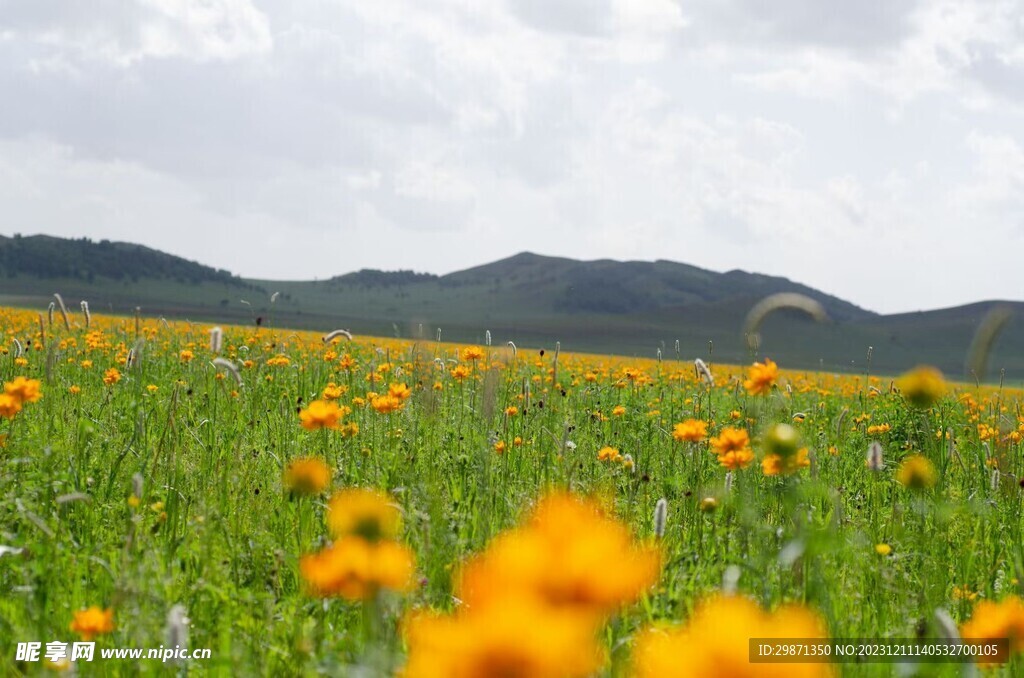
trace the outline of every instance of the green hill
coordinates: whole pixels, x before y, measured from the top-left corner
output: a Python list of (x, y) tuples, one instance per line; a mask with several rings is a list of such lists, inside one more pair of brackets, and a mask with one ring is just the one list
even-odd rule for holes
[(0, 302), (42, 308), (56, 290), (72, 301), (87, 299), (95, 310), (128, 313), (140, 305), (146, 313), (223, 322), (256, 323), (323, 330), (341, 327), (363, 334), (433, 337), (439, 326), (445, 339), (480, 342), (488, 329), (497, 344), (512, 340), (523, 346), (550, 346), (558, 340), (565, 349), (651, 356), (659, 349), (671, 359), (678, 339), (683, 359), (708, 355), (710, 341), (714, 360), (746, 362), (751, 357), (739, 333), (743, 318), (754, 302), (773, 292), (798, 292), (816, 298), (827, 310), (832, 322), (817, 325), (799, 314), (779, 312), (762, 327), (762, 352), (788, 366), (863, 371), (868, 347), (872, 346), (872, 371), (893, 373), (923, 362), (937, 365), (951, 375), (962, 375), (967, 348), (982, 316), (998, 302), (1015, 310), (990, 359), (990, 377), (1002, 369), (1015, 380), (1024, 377), (1024, 303), (988, 301), (961, 307), (900, 315), (880, 315), (788, 279), (738, 271), (719, 273), (676, 262), (581, 261), (526, 253), (443, 276), (407, 271), (388, 272), (366, 269), (321, 281), (279, 281), (251, 280), (137, 245), (35, 236), (0, 239)]

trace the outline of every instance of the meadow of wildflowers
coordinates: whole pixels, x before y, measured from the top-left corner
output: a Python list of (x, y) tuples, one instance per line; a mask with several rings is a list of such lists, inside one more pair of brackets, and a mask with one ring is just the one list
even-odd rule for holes
[[(62, 304), (49, 314), (2, 308), (0, 437), (0, 664), (4, 675), (72, 670), (84, 675), (146, 675), (170, 672), (225, 675), (581, 676), (684, 676), (963, 675), (976, 667), (962, 664), (750, 664), (748, 638), (1009, 638), (1008, 651), (977, 669), (988, 675), (1024, 675), (1024, 604), (1020, 597), (1024, 565), (1021, 389), (952, 383), (925, 367), (895, 377), (789, 372), (758, 345), (747, 366), (720, 365), (707, 356), (664, 355), (650, 360), (581, 355), (502, 344), (475, 346), (223, 326), (71, 312)], [(101, 646), (155, 647), (169, 643), (212, 649), (212, 659), (165, 664), (148, 660), (26, 662), (15, 659), (17, 642), (91, 639)]]

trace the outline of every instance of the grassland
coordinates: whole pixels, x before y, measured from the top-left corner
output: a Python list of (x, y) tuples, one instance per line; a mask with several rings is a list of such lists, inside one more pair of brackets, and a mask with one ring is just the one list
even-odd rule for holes
[[(509, 665), (536, 676), (543, 661), (556, 661), (559, 675), (639, 675), (645, 628), (685, 623), (724, 589), (749, 598), (766, 612), (794, 604), (833, 637), (941, 637), (936, 611), (946, 611), (965, 633), (980, 627), (1011, 636), (1024, 625), (1020, 617), (979, 607), (985, 601), (1018, 601), (1024, 564), (1021, 390), (957, 384), (925, 407), (913, 407), (888, 377), (731, 366), (709, 360), (714, 386), (694, 372), (693, 357), (667, 348), (661, 361), (513, 348), (498, 342), (475, 349), (434, 341), (335, 337), (271, 327), (226, 327), (219, 353), (211, 350), (209, 325), (94, 315), (38, 321), (37, 314), (6, 308), (0, 318), (8, 342), (0, 359), (0, 380), (37, 379), (43, 397), (0, 419), (0, 666), (5, 674), (45, 672), (44, 665), (15, 661), (16, 642), (80, 639), (69, 627), (83, 608), (111, 610), (112, 624), (96, 633), (98, 647), (157, 647), (186, 631), (188, 647), (212, 649), (212, 658), (167, 665), (149, 659), (77, 663), (81, 675), (156, 675), (173, 672), (219, 675), (385, 675), (400, 669), (427, 642), (407, 634), (411, 618), (426, 609), (457, 616), (431, 638), (461, 657), (485, 657), (467, 675), (489, 675)], [(574, 547), (553, 564), (542, 554), (486, 581), (525, 600), (524, 570), (561, 573), (576, 591), (528, 614), (510, 603), (482, 620), (488, 606), (458, 579), (475, 554), (499, 552), (495, 540), (519, 524), (540, 498), (553, 491), (591, 497), (613, 524), (626, 526), (634, 546), (618, 551), (594, 543), (608, 526), (584, 521), (558, 538)], [(376, 489), (402, 516), (393, 540), (413, 559), (408, 582), (354, 591), (317, 589), (302, 558), (356, 538), (327, 530), (332, 493), (355, 487)], [(767, 675), (771, 667), (746, 665), (747, 628), (793, 636), (800, 626), (781, 613), (756, 622), (745, 612), (703, 638), (701, 653), (737, 659), (734, 675)], [(531, 638), (573, 638), (559, 622), (570, 608), (610, 590), (612, 601), (573, 648), (597, 646), (599, 666), (573, 673), (579, 656), (535, 657)], [(793, 466), (773, 475), (771, 454), (780, 422), (792, 425), (800, 440)], [(304, 457), (325, 465), (330, 487), (299, 487), (287, 473)], [(845, 664), (833, 670), (851, 676), (897, 675), (894, 664)], [(901, 674), (960, 676), (960, 665), (932, 664), (898, 668)], [(746, 457), (722, 453), (723, 440), (739, 431), (747, 434)], [(654, 576), (631, 575), (639, 553), (659, 554)], [(778, 675), (822, 675), (828, 665), (777, 665)], [(1022, 661), (1017, 655), (989, 675), (1021, 675)], [(518, 633), (504, 641), (482, 631), (514, 623)], [(882, 447), (879, 466), (867, 468), (865, 453), (875, 441)], [(701, 422), (707, 432), (685, 438), (676, 424)], [(358, 581), (381, 577), (381, 563), (372, 559)], [(168, 614), (184, 610), (190, 623), (174, 630)], [(309, 417), (319, 407), (337, 408), (338, 419)], [(694, 649), (681, 639), (668, 654), (681, 657)], [(662, 527), (654, 517), (661, 499), (668, 511)], [(456, 627), (479, 623), (455, 644)], [(235, 377), (214, 356), (238, 366)]]

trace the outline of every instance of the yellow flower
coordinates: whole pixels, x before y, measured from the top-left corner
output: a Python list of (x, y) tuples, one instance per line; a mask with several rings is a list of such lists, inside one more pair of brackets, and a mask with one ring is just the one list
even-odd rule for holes
[(328, 466), (320, 459), (312, 457), (294, 459), (285, 470), (283, 480), (284, 486), (288, 491), (296, 494), (315, 495), (322, 493), (329, 486), (331, 479), (331, 472)]
[(771, 360), (766, 358), (764, 363), (755, 362), (750, 369), (749, 376), (743, 383), (744, 387), (750, 395), (754, 395), (765, 394), (769, 392), (777, 380), (779, 373), (776, 363)]
[(122, 375), (118, 369), (112, 367), (105, 371), (103, 378), (103, 383), (108, 386), (112, 386), (120, 381)]
[(415, 614), (403, 625), (409, 650), (407, 664), (399, 674), (404, 678), (581, 678), (596, 674), (604, 659), (596, 641), (596, 625), (590, 616), (575, 610), (552, 608), (533, 596), (505, 595), (501, 601), (461, 608), (455, 615)]
[(762, 461), (762, 468), (764, 475), (769, 476), (784, 475), (788, 475), (810, 466), (807, 448), (801, 448), (796, 454), (783, 457), (777, 454), (769, 454)]
[[(800, 436), (794, 427), (787, 424), (774, 424), (765, 434), (763, 440), (764, 447), (767, 454), (782, 457), (789, 457), (800, 451)], [(806, 449), (804, 452), (806, 458)]]
[(745, 469), (754, 461), (754, 455), (750, 448), (739, 450), (731, 451), (718, 455), (720, 465), (730, 470)]
[(938, 474), (932, 462), (923, 456), (915, 454), (907, 457), (901, 463), (896, 474), (896, 479), (903, 485), (911, 489), (927, 489), (933, 487), (938, 479)]
[(562, 608), (575, 608), (597, 614), (609, 613), (635, 600), (657, 580), (660, 567), (660, 553), (655, 547), (634, 545), (626, 526), (602, 513), (596, 504), (567, 494), (555, 494), (542, 499), (523, 526), (498, 536), (484, 553), (471, 560), (463, 569), (458, 584), (459, 597), (471, 608), (498, 599), (538, 596), (550, 605)]
[(4, 393), (0, 395), (0, 416), (10, 419), (12, 419), (21, 411), (22, 407), (20, 400), (9, 394)]
[(412, 394), (408, 386), (403, 383), (391, 383), (388, 390), (388, 395), (393, 398), (403, 401), (408, 399)]
[(834, 675), (832, 667), (824, 663), (750, 663), (749, 658), (749, 638), (827, 638), (826, 628), (820, 617), (808, 608), (796, 605), (783, 607), (772, 613), (763, 612), (754, 602), (740, 596), (720, 596), (702, 602), (684, 627), (676, 629), (652, 628), (641, 634), (633, 652), (633, 675), (637, 678), (688, 678), (696, 676), (726, 676), (730, 678), (765, 677), (815, 678)]
[(330, 382), (323, 390), (322, 395), (322, 399), (327, 400), (335, 400), (339, 398), (347, 391), (347, 387), (343, 386), (337, 386), (334, 382)]
[(461, 359), (464, 361), (474, 361), (484, 357), (484, 351), (478, 346), (467, 346), (461, 350)]
[(890, 555), (892, 551), (892, 547), (886, 543), (880, 543), (875, 545), (875, 550), (877, 554), (884, 557)]
[(598, 453), (598, 461), (618, 461), (621, 457), (619, 450), (615, 448), (606, 446), (600, 449)]
[(401, 514), (398, 508), (387, 495), (375, 490), (360, 488), (349, 488), (336, 493), (330, 500), (327, 511), (327, 522), (330, 533), (337, 539), (352, 534), (371, 542), (386, 538), (391, 540), (397, 536), (401, 528)]
[(623, 416), (626, 412), (626, 408), (622, 405), (618, 405), (613, 408), (612, 413), (613, 416), (617, 416), (619, 417)]
[(470, 369), (464, 365), (456, 365), (451, 371), (450, 373), (453, 379), (460, 382), (462, 381), (470, 375)]
[(308, 430), (314, 430), (324, 428), (334, 429), (338, 428), (343, 413), (335, 403), (322, 400), (311, 401), (308, 407), (299, 413), (300, 421), (302, 427)]
[(325, 548), (319, 552), (302, 556), (299, 565), (301, 574), (311, 594), (324, 597), (339, 596), (352, 600), (364, 600), (372, 598), (382, 589), (405, 591), (411, 587), (414, 566), (412, 552), (405, 546), (390, 540), (385, 540), (372, 543), (360, 537), (349, 536)]
[(944, 396), (946, 392), (946, 385), (942, 374), (938, 369), (928, 366), (919, 366), (899, 377), (897, 384), (904, 398), (912, 405), (919, 408), (928, 408)]
[(953, 600), (964, 600), (972, 602), (976, 600), (979, 594), (976, 592), (971, 590), (968, 585), (965, 584), (960, 586), (955, 586), (952, 591), (952, 596)]
[(520, 412), (516, 406), (508, 406), (504, 411), (505, 415), (511, 417), (515, 416)]
[(95, 636), (112, 632), (114, 628), (113, 619), (113, 609), (102, 609), (97, 606), (92, 606), (86, 609), (77, 611), (73, 615), (73, 620), (69, 626), (69, 630), (79, 634), (84, 641), (92, 641)]
[(193, 351), (186, 349), (179, 352), (179, 360), (183, 363), (188, 363), (192, 361), (194, 357)]
[(151, 393), (157, 392), (158, 388), (159, 387), (154, 384), (150, 384), (146, 386), (146, 390)]
[(77, 385), (71, 385), (68, 390), (70, 394), (75, 395), (79, 394), (81, 392), (81, 388)]
[[(1010, 596), (1000, 602), (982, 601), (975, 605), (971, 618), (960, 628), (963, 640), (986, 640), (998, 638), (1009, 638), (1009, 653), (1017, 653), (1024, 649), (1024, 602), (1018, 596)], [(1001, 653), (994, 657), (980, 659), (978, 663), (989, 664), (1005, 663), (1008, 659), (1008, 653)]]
[(374, 410), (382, 414), (389, 414), (393, 412), (402, 410), (404, 406), (403, 400), (388, 393), (383, 395), (376, 396), (371, 399), (371, 405)]
[(494, 449), (496, 453), (501, 454), (505, 452), (506, 448), (506, 443), (501, 440), (494, 443)]
[(22, 376), (18, 376), (13, 381), (5, 383), (4, 392), (18, 400), (21, 404), (28, 403), (34, 403), (42, 398), (42, 393), (40, 389), (40, 381), (35, 379), (28, 379)]
[(732, 427), (727, 427), (722, 429), (719, 436), (711, 438), (710, 442), (713, 449), (717, 454), (721, 455), (732, 451), (736, 451), (748, 448), (750, 443), (749, 436), (746, 430)]
[(672, 434), (673, 439), (680, 442), (699, 442), (705, 439), (707, 435), (707, 423), (701, 420), (693, 419), (689, 419), (683, 422), (675, 424)]

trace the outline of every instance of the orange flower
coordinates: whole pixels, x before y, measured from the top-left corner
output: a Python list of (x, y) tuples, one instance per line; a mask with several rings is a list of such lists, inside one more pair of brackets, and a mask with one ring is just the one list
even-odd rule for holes
[(499, 535), (484, 553), (471, 560), (463, 569), (458, 586), (459, 596), (470, 608), (497, 599), (536, 596), (559, 608), (573, 608), (598, 614), (612, 612), (622, 605), (634, 601), (657, 580), (660, 567), (660, 552), (654, 547), (634, 545), (626, 526), (602, 513), (596, 504), (567, 494), (555, 494), (542, 499), (523, 527)]
[(337, 386), (334, 382), (330, 382), (323, 390), (322, 395), (322, 400), (336, 400), (347, 391), (347, 386)]
[(0, 416), (10, 419), (12, 419), (21, 411), (22, 407), (21, 401), (17, 398), (7, 393), (0, 394)]
[[(961, 627), (961, 633), (964, 640), (986, 640), (998, 638), (1009, 638), (1009, 653), (1016, 653), (1024, 650), (1024, 602), (1018, 596), (1010, 596), (1000, 602), (984, 601), (975, 604), (971, 618)], [(980, 663), (1002, 663), (1008, 660), (1008, 653), (1001, 653), (995, 657), (980, 660)]]
[(394, 383), (389, 386), (388, 395), (393, 398), (403, 401), (409, 398), (412, 394), (408, 386), (403, 383)]
[(404, 592), (411, 587), (414, 567), (412, 552), (404, 545), (388, 540), (371, 543), (359, 537), (347, 537), (325, 548), (319, 552), (302, 556), (299, 565), (301, 574), (311, 594), (324, 597), (339, 596), (352, 600), (364, 600), (373, 598), (381, 588)]
[(947, 389), (943, 375), (938, 369), (928, 366), (919, 366), (901, 376), (897, 381), (897, 385), (905, 399), (914, 407), (923, 408), (930, 407), (944, 396)]
[(707, 437), (707, 423), (701, 420), (693, 419), (689, 419), (684, 422), (675, 424), (672, 434), (673, 439), (680, 442), (699, 442), (703, 440)]
[(464, 361), (473, 361), (481, 359), (484, 357), (484, 351), (478, 346), (467, 346), (461, 350), (461, 359)]
[(755, 362), (750, 369), (749, 376), (744, 382), (744, 387), (750, 395), (755, 395), (765, 394), (770, 392), (771, 388), (775, 383), (779, 375), (779, 371), (775, 362), (766, 358), (764, 363)]
[(749, 447), (750, 443), (749, 435), (746, 430), (732, 427), (725, 427), (718, 436), (710, 439), (711, 445), (716, 454), (721, 455), (730, 452), (742, 450)]
[(471, 372), (469, 368), (463, 365), (456, 365), (451, 371), (451, 376), (457, 381), (462, 381), (469, 376)]
[(911, 489), (927, 489), (932, 487), (938, 482), (938, 473), (930, 460), (923, 456), (915, 454), (907, 457), (901, 463), (896, 474), (896, 479), (903, 485)]
[(404, 402), (401, 398), (388, 394), (376, 396), (371, 399), (371, 405), (376, 412), (383, 414), (389, 414), (393, 412), (402, 410), (404, 406)]
[(69, 626), (69, 630), (78, 633), (84, 641), (92, 641), (95, 636), (112, 632), (114, 628), (113, 619), (113, 609), (102, 609), (97, 606), (92, 606), (74, 613), (73, 620)]
[(194, 357), (193, 351), (186, 349), (179, 352), (179, 360), (183, 363), (188, 363), (192, 361)]
[(334, 402), (319, 400), (315, 400), (310, 403), (308, 407), (299, 413), (300, 421), (302, 427), (308, 430), (314, 430), (324, 428), (334, 429), (338, 428), (343, 413)]
[(784, 638), (827, 638), (826, 628), (819, 615), (805, 607), (796, 605), (783, 607), (772, 613), (763, 612), (756, 603), (740, 596), (721, 596), (712, 598), (700, 604), (684, 628), (672, 629), (649, 629), (638, 638), (633, 656), (635, 678), (680, 678), (694, 676), (728, 676), (732, 678), (760, 677), (815, 678), (833, 675), (833, 667), (824, 663), (750, 663), (748, 639), (757, 637)]
[(768, 476), (785, 475), (789, 475), (803, 468), (809, 467), (808, 448), (801, 448), (796, 454), (785, 457), (778, 454), (772, 454), (766, 455), (762, 461), (762, 468), (764, 475)]
[(286, 468), (283, 481), (285, 488), (289, 491), (297, 494), (316, 495), (321, 493), (329, 486), (331, 479), (331, 472), (328, 466), (321, 460), (317, 458), (296, 458)]
[(40, 381), (35, 379), (28, 379), (22, 376), (18, 376), (11, 382), (5, 383), (4, 392), (18, 400), (21, 404), (37, 402), (42, 397), (42, 393), (40, 389)]
[(598, 461), (618, 461), (621, 457), (619, 450), (611, 447), (604, 447), (598, 451)]
[(338, 492), (330, 500), (327, 512), (327, 522), (329, 530), (336, 539), (348, 535), (356, 535), (372, 542), (385, 538), (395, 538), (401, 530), (401, 512), (388, 496), (376, 490), (360, 488), (350, 488)]
[(741, 450), (730, 451), (724, 454), (719, 455), (718, 458), (720, 465), (730, 470), (743, 469), (747, 468), (754, 461), (754, 454), (750, 448), (746, 448)]
[(405, 634), (409, 649), (408, 662), (400, 674), (404, 678), (491, 678), (497, 676), (513, 678), (582, 678), (596, 674), (604, 659), (596, 640), (596, 626), (592, 618), (578, 610), (551, 608), (532, 596), (508, 596), (500, 601), (461, 609), (455, 615), (415, 614), (405, 623)]
[(113, 367), (105, 371), (103, 378), (103, 383), (108, 386), (112, 386), (118, 383), (121, 379), (121, 372), (116, 368)]
[(731, 470), (747, 468), (754, 459), (753, 451), (749, 448), (750, 440), (746, 430), (737, 428), (727, 427), (720, 432), (719, 436), (710, 439), (710, 444), (718, 456), (719, 463), (724, 467)]

